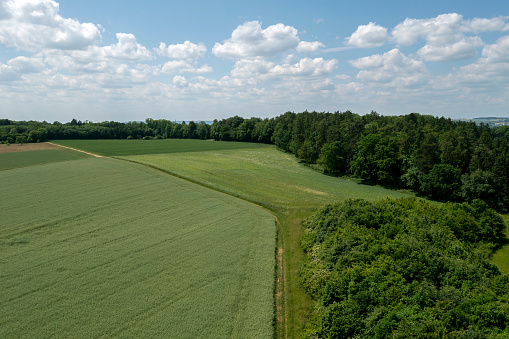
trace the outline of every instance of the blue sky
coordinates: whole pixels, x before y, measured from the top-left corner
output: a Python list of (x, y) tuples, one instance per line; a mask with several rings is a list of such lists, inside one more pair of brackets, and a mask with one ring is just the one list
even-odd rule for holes
[(484, 116), (509, 116), (509, 1), (489, 1), (282, 1), (140, 1), (0, 0), (0, 117), (18, 120), (68, 121), (73, 118), (92, 121), (114, 121), (143, 120), (148, 117), (175, 120), (213, 120), (238, 115), (245, 117), (273, 117), (288, 111), (352, 111), (363, 115), (373, 110), (385, 115), (396, 115), (414, 112), (456, 118), (470, 118)]

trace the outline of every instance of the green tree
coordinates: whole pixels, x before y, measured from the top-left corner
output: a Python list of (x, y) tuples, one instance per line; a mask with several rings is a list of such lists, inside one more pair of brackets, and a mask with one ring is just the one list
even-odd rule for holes
[(443, 201), (455, 200), (457, 198), (459, 189), (461, 184), (460, 178), (461, 174), (460, 170), (449, 164), (435, 164), (428, 174), (422, 175), (420, 183), (420, 190), (425, 194), (431, 197), (431, 198)]
[(322, 146), (319, 157), (317, 163), (322, 165), (325, 173), (337, 174), (338, 173), (345, 173), (348, 168), (347, 155), (346, 146), (344, 142), (340, 141), (336, 141), (332, 143), (327, 143)]

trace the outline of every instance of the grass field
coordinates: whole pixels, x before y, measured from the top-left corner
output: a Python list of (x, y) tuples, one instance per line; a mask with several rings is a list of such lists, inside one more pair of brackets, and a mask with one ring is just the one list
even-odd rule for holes
[(274, 219), (268, 212), (244, 201), (190, 183), (144, 166), (114, 159), (88, 157), (80, 160), (61, 161), (0, 171), (0, 184), (4, 193), (0, 198), (2, 209), (0, 222), (0, 338), (98, 337), (179, 338), (272, 337), (275, 232)]
[(105, 156), (116, 156), (142, 154), (175, 153), (186, 152), (205, 151), (231, 149), (254, 148), (260, 148), (271, 147), (266, 144), (230, 142), (205, 140), (185, 139), (160, 139), (156, 140), (59, 140), (54, 142), (61, 145), (86, 151), (92, 153)]
[(186, 153), (154, 154), (127, 156), (122, 158), (147, 164), (204, 185), (256, 203), (270, 209), (280, 221), (279, 247), (284, 246), (284, 278), (286, 282), (286, 321), (278, 331), (279, 336), (298, 337), (302, 327), (309, 318), (312, 302), (300, 286), (298, 274), (305, 257), (299, 245), (299, 240), (302, 230), (300, 222), (325, 204), (350, 198), (376, 199), (388, 197), (406, 197), (410, 195), (374, 186), (362, 185), (355, 181), (330, 177), (314, 171), (296, 161), (295, 156), (276, 150), (274, 146), (266, 148), (230, 150)]
[(85, 158), (90, 156), (86, 154), (67, 149), (50, 149), (46, 150), (38, 150), (23, 152), (0, 153), (0, 171), (5, 170), (41, 164), (80, 159)]

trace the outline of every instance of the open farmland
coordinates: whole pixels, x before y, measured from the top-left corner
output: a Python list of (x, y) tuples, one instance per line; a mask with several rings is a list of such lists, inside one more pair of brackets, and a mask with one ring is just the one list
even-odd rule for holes
[(0, 198), (2, 209), (0, 223), (0, 338), (88, 337), (168, 337), (177, 338), (272, 337), (275, 230), (273, 217), (266, 211), (246, 202), (196, 185), (140, 165), (109, 158), (94, 158), (75, 152), (86, 158), (80, 160), (55, 162), (0, 171), (0, 184), (4, 193)]
[(257, 143), (245, 143), (207, 140), (185, 139), (168, 139), (146, 140), (118, 140), (112, 139), (110, 140), (59, 140), (54, 143), (104, 156), (115, 156), (145, 154), (176, 153), (202, 151), (209, 151), (233, 149), (254, 148), (263, 148), (270, 147), (269, 145)]
[[(83, 153), (61, 148), (45, 143), (43, 144), (13, 145), (6, 147), (6, 145), (0, 145), (0, 158), (0, 171), (5, 170), (48, 163), (72, 160), (85, 158), (90, 156)], [(33, 145), (38, 146), (40, 147), (34, 147)]]
[(127, 156), (122, 158), (147, 164), (214, 189), (257, 203), (270, 209), (280, 221), (279, 252), (283, 257), (282, 272), (278, 277), (280, 281), (284, 281), (286, 286), (278, 311), (278, 322), (279, 327), (277, 331), (279, 336), (298, 337), (302, 327), (309, 318), (312, 302), (302, 288), (299, 281), (299, 271), (304, 260), (304, 256), (299, 244), (299, 240), (302, 230), (301, 221), (326, 204), (351, 198), (378, 199), (388, 197), (408, 197), (409, 194), (385, 189), (381, 187), (360, 184), (356, 181), (330, 177), (314, 171), (298, 162), (293, 155), (279, 151), (272, 146), (267, 148), (259, 148), (186, 153), (154, 154)]

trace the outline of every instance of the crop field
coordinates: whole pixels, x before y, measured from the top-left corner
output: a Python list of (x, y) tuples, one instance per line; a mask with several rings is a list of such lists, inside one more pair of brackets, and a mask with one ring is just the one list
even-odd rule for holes
[(0, 184), (4, 193), (0, 198), (2, 208), (0, 222), (0, 338), (94, 337), (213, 338), (238, 337), (272, 338), (273, 305), (275, 229), (273, 216), (260, 208), (239, 199), (196, 185), (144, 166), (110, 158), (93, 158), (77, 152), (83, 159), (40, 164), (0, 171)]
[(352, 198), (375, 199), (389, 196), (396, 197), (410, 196), (408, 194), (389, 190), (379, 187), (359, 184), (357, 181), (342, 179), (324, 175), (298, 163), (293, 155), (276, 150), (274, 146), (264, 148), (197, 152), (181, 154), (159, 154), (124, 156), (123, 158), (151, 165), (168, 171), (172, 173), (204, 184), (214, 188), (273, 209), (281, 209), (314, 210), (332, 202)]
[(204, 151), (232, 149), (255, 148), (265, 148), (270, 146), (264, 144), (217, 141), (188, 139), (158, 139), (156, 140), (59, 140), (54, 142), (61, 145), (86, 151), (92, 153), (105, 156), (116, 156), (142, 154), (175, 153), (185, 152)]
[(41, 164), (64, 161), (80, 159), (85, 158), (90, 156), (83, 153), (65, 149), (48, 149), (46, 150), (38, 150), (18, 152), (0, 153), (0, 171), (5, 170)]

